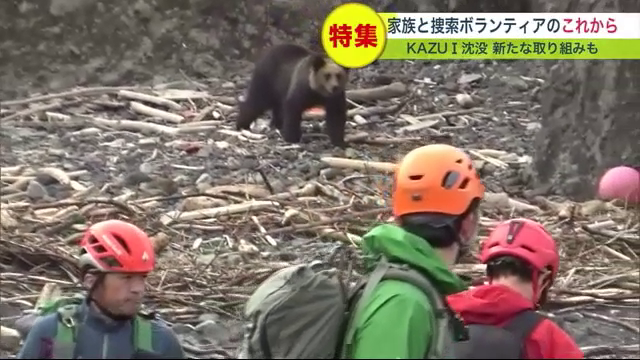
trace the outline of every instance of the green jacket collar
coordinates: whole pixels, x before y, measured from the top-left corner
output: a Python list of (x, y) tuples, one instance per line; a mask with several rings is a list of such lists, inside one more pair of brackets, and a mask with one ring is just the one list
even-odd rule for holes
[(384, 256), (391, 262), (407, 264), (416, 270), (421, 272), (431, 280), (436, 287), (444, 296), (466, 290), (466, 285), (457, 275), (450, 271), (444, 262), (426, 240), (414, 235), (395, 225), (385, 223), (374, 228), (364, 236), (362, 246), (367, 267), (372, 268), (380, 257)]

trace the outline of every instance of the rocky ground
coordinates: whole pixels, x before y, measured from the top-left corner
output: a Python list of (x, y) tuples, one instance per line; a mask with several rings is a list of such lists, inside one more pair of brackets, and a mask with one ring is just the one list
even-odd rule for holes
[[(313, 259), (331, 259), (347, 250), (356, 266), (359, 260), (353, 245), (368, 228), (389, 218), (388, 199), (392, 163), (412, 148), (434, 142), (452, 143), (469, 151), (489, 190), (483, 206), (481, 239), (497, 221), (514, 216), (531, 216), (548, 225), (562, 247), (562, 270), (547, 310), (574, 335), (589, 357), (639, 358), (640, 326), (639, 215), (621, 203), (583, 202), (552, 196), (531, 186), (533, 139), (541, 124), (539, 90), (548, 80), (548, 63), (513, 61), (385, 62), (353, 72), (348, 149), (333, 148), (321, 131), (322, 116), (309, 114), (302, 145), (285, 144), (267, 124), (268, 114), (249, 132), (234, 131), (235, 105), (246, 87), (256, 50), (275, 42), (294, 39), (317, 48), (315, 29), (335, 0), (310, 4), (296, 0), (274, 0), (257, 7), (254, 2), (193, 0), (179, 4), (152, 0), (114, 1), (107, 12), (102, 2), (68, 0), (0, 2), (0, 123), (1, 177), (0, 292), (1, 356), (13, 356), (19, 346), (20, 317), (34, 310), (40, 298), (77, 291), (76, 242), (88, 223), (115, 217), (129, 219), (151, 232), (159, 258), (158, 271), (151, 277), (147, 306), (175, 328), (191, 358), (231, 358), (241, 336), (242, 304), (261, 281), (278, 268)], [(447, 11), (446, 3), (474, 12), (478, 1), (371, 1), (367, 2), (380, 10), (392, 3), (396, 11)], [(479, 281), (483, 269), (470, 257), (455, 271)], [(494, 1), (498, 11), (519, 1)]]
[[(241, 305), (258, 283), (276, 269), (308, 259), (325, 259), (354, 242), (374, 223), (387, 220), (390, 164), (413, 147), (435, 142), (451, 143), (469, 150), (490, 191), (483, 206), (483, 236), (496, 221), (512, 216), (530, 216), (545, 222), (558, 237), (563, 250), (563, 270), (552, 298), (552, 311), (591, 356), (638, 356), (639, 326), (638, 222), (624, 205), (594, 201), (583, 203), (539, 196), (528, 186), (532, 137), (538, 128), (537, 93), (545, 78), (541, 70), (525, 62), (393, 62), (354, 72), (348, 149), (332, 148), (321, 132), (321, 120), (309, 116), (302, 145), (288, 145), (263, 121), (257, 123), (251, 133), (234, 131), (235, 102), (247, 84), (248, 69), (221, 79), (192, 79), (151, 87), (71, 89), (64, 93), (2, 103), (2, 256), (2, 326), (12, 328), (23, 313), (34, 307), (43, 285), (54, 282), (65, 293), (76, 289), (73, 245), (87, 224), (108, 217), (128, 218), (151, 231), (160, 257), (159, 268), (151, 282), (148, 306), (174, 326), (192, 357), (232, 357), (241, 334)], [(468, 258), (457, 270), (466, 277), (479, 278), (483, 269)]]

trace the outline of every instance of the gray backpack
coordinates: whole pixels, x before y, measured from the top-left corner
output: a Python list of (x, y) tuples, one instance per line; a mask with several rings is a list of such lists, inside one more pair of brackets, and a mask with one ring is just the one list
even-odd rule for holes
[(348, 286), (341, 278), (338, 270), (320, 262), (292, 266), (276, 272), (262, 283), (251, 296), (245, 307), (245, 315), (249, 322), (245, 330), (245, 336), (239, 357), (241, 359), (339, 359), (343, 353), (342, 345), (349, 346), (355, 330), (346, 331), (351, 320), (357, 318), (362, 310), (362, 306), (380, 281), (390, 279), (408, 282), (419, 288), (427, 295), (436, 314), (435, 344), (426, 357), (435, 358), (441, 357), (446, 341), (451, 341), (452, 335), (447, 332), (449, 324), (449, 314), (442, 297), (425, 277), (416, 271), (404, 266), (393, 264), (383, 260), (371, 274), (353, 287)]

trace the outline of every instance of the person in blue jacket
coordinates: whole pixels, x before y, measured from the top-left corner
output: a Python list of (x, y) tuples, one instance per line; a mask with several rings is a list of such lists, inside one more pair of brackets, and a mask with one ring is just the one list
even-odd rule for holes
[(132, 224), (117, 220), (109, 220), (92, 225), (85, 234), (81, 242), (82, 252), (79, 260), (83, 284), (88, 289), (87, 296), (63, 299), (44, 306), (41, 316), (33, 324), (17, 357), (21, 359), (105, 359), (166, 358), (177, 359), (186, 357), (176, 335), (169, 327), (152, 317), (140, 314), (139, 309), (145, 292), (146, 276), (154, 269), (155, 255), (151, 240), (144, 231)]

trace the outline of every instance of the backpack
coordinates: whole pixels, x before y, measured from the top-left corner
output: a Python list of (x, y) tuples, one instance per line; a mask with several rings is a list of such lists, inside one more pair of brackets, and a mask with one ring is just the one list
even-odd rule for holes
[[(52, 359), (73, 359), (75, 355), (76, 339), (78, 329), (77, 316), (79, 307), (85, 299), (82, 295), (70, 297), (63, 297), (46, 303), (37, 309), (38, 315), (43, 316), (54, 313), (58, 313), (58, 322), (56, 334), (53, 339), (52, 350)], [(150, 319), (142, 315), (136, 315), (133, 320), (133, 341), (135, 351), (145, 353), (153, 353), (152, 340), (152, 325)]]
[(464, 359), (527, 359), (525, 346), (525, 342), (528, 337), (535, 328), (545, 317), (534, 310), (526, 310), (519, 313), (508, 322), (502, 326), (471, 324), (467, 326), (469, 333), (469, 337), (467, 341), (457, 342), (452, 349), (455, 358)]
[(343, 353), (343, 346), (348, 347), (354, 337), (355, 329), (351, 329), (347, 334), (349, 323), (360, 316), (367, 298), (371, 295), (380, 281), (390, 279), (408, 282), (422, 290), (427, 296), (434, 310), (437, 324), (429, 356), (433, 358), (439, 358), (445, 345), (443, 343), (452, 337), (447, 331), (449, 324), (449, 312), (442, 297), (426, 278), (420, 273), (405, 266), (390, 263), (383, 259), (369, 276), (364, 278), (353, 287), (348, 286), (340, 277), (338, 270), (320, 262), (292, 266), (279, 270), (264, 281), (251, 296), (245, 305), (245, 317), (249, 320), (245, 330), (245, 334), (239, 357), (241, 359), (339, 359)]

